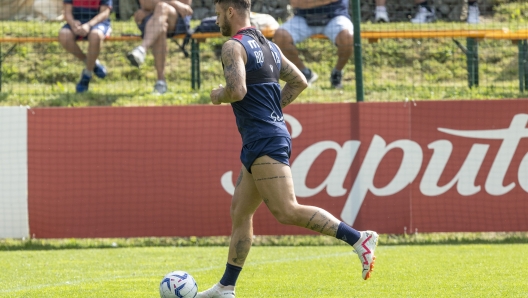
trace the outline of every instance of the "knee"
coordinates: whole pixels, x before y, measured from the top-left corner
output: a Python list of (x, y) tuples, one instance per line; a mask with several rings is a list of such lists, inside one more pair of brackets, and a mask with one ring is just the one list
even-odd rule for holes
[(163, 15), (167, 16), (173, 9), (175, 12), (175, 8), (167, 3), (168, 2), (161, 1), (157, 3), (154, 10), (154, 15), (158, 16)]
[(293, 44), (293, 39), (289, 32), (283, 29), (278, 29), (275, 33), (273, 39), (275, 43), (281, 47), (289, 43), (292, 44)]
[(70, 41), (74, 39), (75, 37), (72, 31), (69, 29), (63, 28), (65, 29), (61, 29), (59, 33), (58, 39), (61, 44), (63, 44)]
[(246, 222), (251, 222), (252, 220), (253, 215), (252, 213), (244, 212), (245, 211), (241, 209), (243, 208), (237, 208), (236, 206), (232, 205), (230, 211), (231, 220), (233, 225), (236, 226), (241, 225)]
[(269, 207), (269, 209), (272, 214), (279, 223), (286, 225), (294, 225), (298, 222), (297, 221), (296, 209), (294, 205), (289, 205), (278, 208)]
[(99, 30), (91, 30), (89, 34), (88, 35), (88, 39), (89, 43), (100, 43), (105, 38), (103, 32), (102, 32)]
[(353, 32), (351, 32), (348, 30), (343, 30), (337, 35), (335, 43), (339, 47), (343, 46), (346, 47), (352, 47), (353, 43)]

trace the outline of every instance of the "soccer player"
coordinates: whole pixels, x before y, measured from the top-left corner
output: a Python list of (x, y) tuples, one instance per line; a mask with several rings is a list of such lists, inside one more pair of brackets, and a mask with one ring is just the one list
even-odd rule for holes
[[(85, 63), (86, 67), (83, 69), (80, 80), (76, 86), (76, 93), (87, 92), (93, 73), (100, 78), (105, 78), (107, 74), (106, 68), (97, 60), (102, 46), (103, 40), (111, 34), (110, 19), (109, 20), (112, 4), (112, 0), (64, 0), (64, 17), (67, 23), (61, 29), (59, 33), (59, 42), (66, 50)], [(85, 55), (76, 42), (81, 39), (89, 40), (88, 50)]]
[[(199, 293), (197, 297), (235, 297), (235, 285), (252, 245), (252, 216), (263, 201), (275, 218), (282, 224), (299, 226), (343, 240), (352, 246), (358, 254), (362, 265), (362, 278), (369, 279), (375, 259), (374, 254), (378, 239), (378, 233), (371, 231), (359, 232), (340, 221), (328, 212), (318, 207), (302, 205), (297, 202), (294, 191), (289, 159), (291, 151), (291, 138), (284, 121), (282, 109), (292, 102), (307, 86), (306, 78), (299, 69), (283, 55), (278, 47), (263, 36), (260, 31), (250, 27), (250, 0), (214, 0), (218, 23), (223, 36), (232, 36), (223, 44), (221, 57), (226, 81), (225, 88), (221, 85), (211, 91), (210, 97), (213, 104), (230, 103), (234, 112), (237, 125), (243, 141), (241, 156), (242, 167), (235, 188), (231, 204), (232, 230), (226, 268), (220, 282), (204, 292)], [(286, 84), (281, 91), (279, 79), (285, 80)]]

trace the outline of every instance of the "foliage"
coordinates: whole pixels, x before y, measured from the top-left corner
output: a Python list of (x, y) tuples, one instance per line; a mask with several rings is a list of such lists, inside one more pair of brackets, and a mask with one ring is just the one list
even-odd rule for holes
[[(25, 250), (83, 249), (127, 247), (185, 247), (194, 246), (198, 247), (219, 246), (229, 246), (229, 237), (225, 236), (217, 237), (164, 237), (130, 238), (58, 239), (0, 239), (0, 251)], [(380, 235), (380, 245), (419, 245), (442, 244), (494, 244), (517, 243), (528, 243), (528, 232), (500, 232), (482, 233), (421, 233), (397, 235), (393, 234), (386, 234)], [(300, 236), (254, 236), (253, 246), (341, 246), (347, 244), (334, 238), (320, 235)]]
[[(110, 105), (115, 106), (209, 104), (209, 91), (224, 81), (218, 52), (226, 38), (216, 38), (200, 44), (201, 50), (200, 74), (202, 79), (202, 88), (197, 90), (191, 90), (191, 61), (184, 56), (175, 42), (170, 42), (166, 73), (170, 93), (162, 96), (151, 95), (156, 76), (153, 57), (149, 54), (144, 65), (140, 69), (130, 66), (124, 55), (139, 42), (106, 42), (100, 60), (110, 69), (106, 80), (94, 79), (87, 94), (75, 94), (75, 86), (83, 66), (57, 43), (0, 44), (0, 52), (4, 55), (14, 46), (12, 54), (4, 59), (2, 66), (2, 89), (0, 93), (0, 105), (28, 105), (33, 107)], [(417, 100), (519, 98), (527, 96), (519, 90), (517, 45), (505, 40), (486, 40), (479, 42), (479, 88), (469, 88), (465, 53), (450, 39), (440, 38), (436, 39), (385, 39), (373, 44), (363, 40), (363, 71), (366, 101), (394, 101)], [(353, 56), (344, 71), (344, 90), (333, 90), (328, 79), (336, 61), (335, 47), (326, 40), (310, 39), (298, 45), (300, 56), (309, 67), (319, 74), (319, 80), (301, 95), (297, 102), (343, 102), (356, 101)], [(523, 15), (527, 10), (526, 3), (503, 1), (496, 4), (494, 17), (485, 20), (477, 27), (462, 23), (441, 22), (420, 25), (420, 30), (499, 29), (507, 28), (513, 31), (525, 28)], [(0, 22), (0, 36), (55, 36), (63, 24), (55, 22), (48, 23), (30, 22)], [(415, 30), (417, 25), (406, 23), (374, 24), (368, 22), (361, 24), (363, 30)], [(121, 22), (113, 21), (113, 35), (137, 34), (138, 30), (132, 21)], [(461, 45), (465, 45), (465, 39), (456, 39)], [(81, 48), (86, 49), (86, 42), (81, 42)]]

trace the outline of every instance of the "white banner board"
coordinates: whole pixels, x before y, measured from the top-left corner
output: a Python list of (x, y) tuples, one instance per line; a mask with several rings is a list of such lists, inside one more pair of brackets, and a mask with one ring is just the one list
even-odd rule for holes
[(0, 107), (0, 238), (17, 238), (28, 237), (29, 232), (28, 213), (28, 181), (27, 158), (27, 108), (23, 107)]

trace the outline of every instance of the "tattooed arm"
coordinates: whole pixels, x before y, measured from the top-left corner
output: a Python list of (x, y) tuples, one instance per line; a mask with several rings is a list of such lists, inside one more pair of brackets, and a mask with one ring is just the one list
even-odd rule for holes
[(286, 81), (286, 84), (281, 91), (281, 107), (284, 108), (285, 107), (297, 98), (297, 97), (308, 85), (305, 77), (300, 70), (281, 53), (282, 63), (281, 61), (280, 79)]
[(246, 84), (246, 76), (245, 65), (247, 60), (247, 56), (245, 50), (241, 44), (233, 40), (230, 40), (223, 44), (221, 57), (224, 67), (224, 76), (226, 80), (226, 85), (224, 88), (221, 84), (218, 88), (213, 89), (210, 95), (213, 104), (230, 103), (242, 100), (245, 96), (247, 91)]

